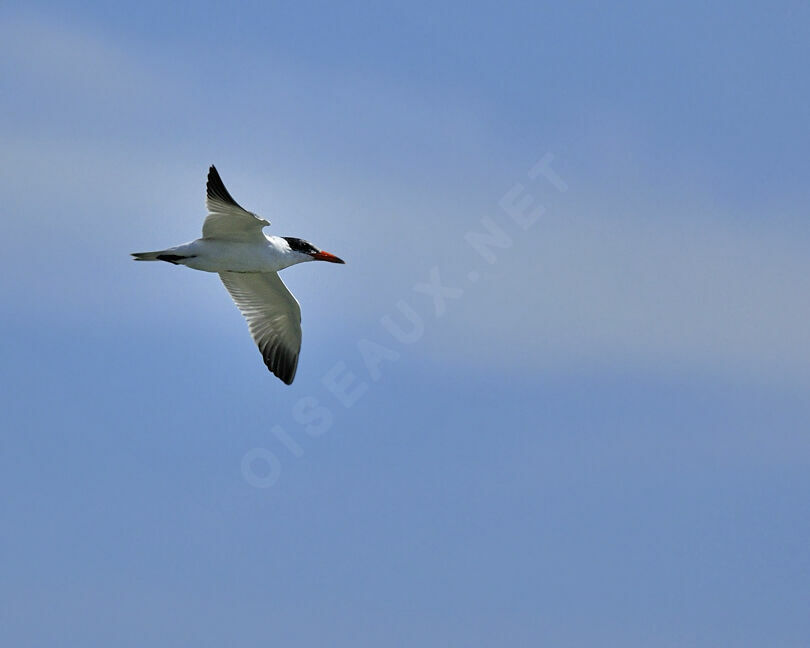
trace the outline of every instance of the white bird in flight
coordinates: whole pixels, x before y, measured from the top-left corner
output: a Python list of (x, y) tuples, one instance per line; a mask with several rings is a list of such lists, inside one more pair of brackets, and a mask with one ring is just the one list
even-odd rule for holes
[(208, 172), (206, 202), (208, 213), (203, 225), (202, 238), (189, 243), (158, 251), (131, 254), (137, 261), (164, 261), (202, 271), (218, 273), (223, 283), (248, 323), (250, 332), (262, 355), (267, 368), (287, 385), (292, 383), (296, 372), (301, 343), (300, 305), (276, 273), (282, 269), (302, 262), (317, 260), (343, 264), (343, 260), (299, 238), (267, 236), (262, 231), (270, 222), (242, 208), (227, 191), (216, 169), (212, 164)]

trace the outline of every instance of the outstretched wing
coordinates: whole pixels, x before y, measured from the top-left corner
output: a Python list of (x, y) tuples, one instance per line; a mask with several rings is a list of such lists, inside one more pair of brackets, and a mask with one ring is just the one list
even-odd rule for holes
[(232, 197), (225, 187), (215, 167), (212, 165), (209, 170), (207, 182), (207, 192), (206, 205), (209, 212), (203, 226), (203, 238), (246, 242), (264, 240), (262, 228), (270, 224), (269, 222), (242, 208)]
[(296, 372), (302, 337), (300, 322), (300, 305), (275, 272), (265, 273), (249, 273), (219, 272), (220, 278), (239, 309), (247, 321), (251, 335), (258, 347), (269, 370), (288, 385), (292, 383)]

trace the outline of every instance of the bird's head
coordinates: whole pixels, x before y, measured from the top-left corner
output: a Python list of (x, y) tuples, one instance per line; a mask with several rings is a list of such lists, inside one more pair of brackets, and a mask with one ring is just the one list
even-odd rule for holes
[(328, 252), (321, 250), (307, 241), (299, 238), (289, 237), (283, 237), (288, 244), (292, 252), (301, 259), (296, 262), (312, 261), (315, 260), (344, 264), (345, 262), (338, 257)]

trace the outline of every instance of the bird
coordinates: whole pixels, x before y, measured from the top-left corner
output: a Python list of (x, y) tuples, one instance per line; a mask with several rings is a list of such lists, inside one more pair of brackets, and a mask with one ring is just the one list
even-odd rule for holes
[(160, 261), (217, 274), (247, 322), (250, 333), (260, 352), (268, 370), (287, 385), (291, 385), (296, 374), (302, 339), (300, 305), (278, 275), (279, 270), (304, 262), (317, 261), (344, 264), (342, 259), (300, 238), (264, 235), (263, 229), (271, 223), (256, 214), (241, 207), (227, 190), (215, 166), (210, 165), (206, 186), (206, 203), (208, 214), (203, 223), (202, 237), (191, 242), (159, 251), (131, 253), (135, 261)]

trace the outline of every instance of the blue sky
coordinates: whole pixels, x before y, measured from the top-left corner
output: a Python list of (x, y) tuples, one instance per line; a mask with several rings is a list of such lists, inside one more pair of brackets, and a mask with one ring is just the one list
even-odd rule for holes
[[(493, 646), (805, 646), (810, 635), (810, 477), (810, 306), (808, 190), (810, 10), (805, 3), (535, 4), (311, 3), (146, 3), (125, 9), (105, 3), (4, 3), (0, 11), (0, 181), (3, 187), (3, 340), (0, 454), (0, 643), (18, 646), (260, 646)], [(205, 171), (213, 162), (238, 201), (271, 221), (273, 234), (303, 237), (347, 260), (347, 265), (306, 264), (283, 273), (302, 306), (304, 341), (298, 376), (289, 389), (266, 372), (238, 312), (215, 276), (161, 264), (133, 264), (127, 253), (178, 244), (200, 235)], [(491, 226), (502, 232), (489, 260), (469, 245), (469, 235)], [(541, 210), (524, 228), (503, 207), (516, 199)], [(567, 190), (530, 171), (545, 158)], [(440, 302), (415, 285), (443, 284)]]

